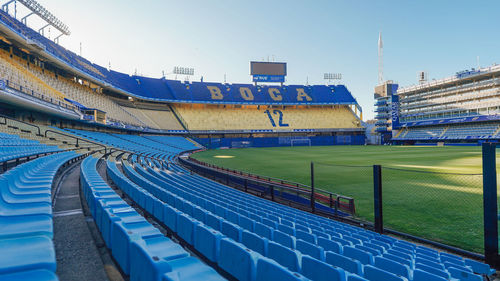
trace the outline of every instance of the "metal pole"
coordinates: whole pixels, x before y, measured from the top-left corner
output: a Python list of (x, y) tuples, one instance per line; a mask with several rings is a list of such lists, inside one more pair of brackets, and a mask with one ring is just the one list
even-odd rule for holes
[(314, 178), (314, 164), (312, 161), (310, 165), (311, 181), (311, 196), (310, 200), (311, 204), (311, 209), (312, 213), (315, 213), (315, 195)]
[(496, 144), (492, 143), (483, 143), (482, 147), (483, 169), (483, 195), (484, 227), (484, 234), (485, 262), (492, 266), (496, 266), (498, 259), (498, 218), (497, 195), (496, 161)]
[(374, 220), (375, 218), (374, 225), (375, 231), (379, 233), (383, 233), (383, 223), (382, 200), (382, 177), (381, 166), (379, 165), (374, 165), (373, 168), (374, 193)]

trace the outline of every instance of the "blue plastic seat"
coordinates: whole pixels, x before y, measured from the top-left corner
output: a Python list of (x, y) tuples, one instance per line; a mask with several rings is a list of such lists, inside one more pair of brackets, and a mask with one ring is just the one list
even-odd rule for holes
[(238, 226), (234, 224), (224, 220), (225, 221), (222, 221), (221, 231), (223, 234), (237, 242), (241, 242), (241, 237), (242, 229)]
[(0, 217), (0, 239), (12, 238), (16, 238), (28, 236), (32, 236), (43, 235), (53, 239), (53, 226), (52, 217), (45, 215), (26, 215), (23, 216)]
[(295, 237), (298, 239), (302, 239), (300, 240), (306, 241), (313, 244), (317, 244), (317, 240), (316, 235), (304, 231), (298, 230), (296, 230), (296, 232)]
[(318, 246), (322, 246), (325, 251), (329, 251), (333, 252), (338, 253), (340, 254), (342, 251), (342, 245), (338, 242), (337, 242), (327, 239), (320, 237), (319, 236), (317, 240), (318, 242)]
[(363, 264), (367, 265), (369, 264), (373, 264), (373, 255), (370, 253), (360, 249), (348, 246), (343, 247), (343, 255), (359, 261)]
[(483, 280), (482, 276), (474, 274), (474, 273), (462, 270), (457, 268), (451, 267), (449, 268), (448, 269), (449, 274), (450, 272), (451, 277), (458, 279), (462, 281), (481, 281)]
[(223, 237), (221, 233), (211, 228), (207, 227), (202, 224), (198, 224), (195, 229), (194, 244), (195, 249), (204, 255), (208, 259), (213, 262), (217, 262), (219, 258), (220, 242)]
[(415, 269), (414, 271), (413, 269), (413, 277), (412, 281), (445, 281), (449, 279), (424, 271), (423, 271), (419, 269)]
[(273, 236), (274, 230), (270, 227), (258, 222), (255, 222), (255, 233), (270, 240), (273, 240)]
[(147, 281), (160, 280), (162, 275), (167, 272), (171, 271), (167, 262), (185, 257), (189, 257), (189, 255), (180, 245), (173, 242), (169, 239), (163, 236), (152, 236), (132, 242), (130, 249), (131, 262), (130, 263), (130, 280), (138, 280)]
[(30, 270), (7, 274), (0, 274), (0, 280), (5, 281), (15, 281), (25, 280), (48, 281), (57, 281), (59, 280), (55, 273), (51, 271), (42, 269), (37, 269), (39, 270)]
[(402, 276), (408, 279), (410, 278), (410, 269), (406, 266), (392, 260), (382, 257), (375, 257), (375, 262), (374, 264), (376, 268), (382, 269), (400, 276)]
[(162, 281), (179, 281), (177, 280), (196, 281), (200, 280), (207, 281), (222, 281), (227, 279), (222, 277), (212, 268), (204, 264), (199, 260), (193, 257), (185, 257), (187, 258), (178, 259), (167, 262), (170, 269), (171, 270), (163, 275)]
[(321, 247), (316, 245), (299, 239), (300, 240), (296, 240), (296, 249), (304, 255), (308, 255), (318, 260), (322, 261), (326, 260), (325, 259), (324, 249)]
[(267, 248), (268, 240), (256, 234), (252, 233), (248, 231), (243, 231), (242, 234), (242, 244), (254, 251), (259, 253), (264, 256), (268, 255), (267, 254)]
[(369, 280), (372, 281), (382, 281), (380, 280), (389, 281), (407, 281), (407, 279), (389, 272), (382, 269), (380, 269), (370, 265), (366, 265), (365, 267), (364, 265), (364, 277)]
[(294, 249), (295, 247), (295, 237), (291, 236), (286, 233), (282, 232), (278, 230), (275, 230), (273, 233), (273, 241), (284, 246), (288, 248)]
[(348, 272), (356, 274), (361, 275), (363, 274), (362, 265), (360, 262), (354, 259), (346, 257), (342, 255), (332, 252), (326, 252), (325, 255), (325, 262), (331, 265), (342, 268), (343, 269)]
[(343, 269), (333, 266), (329, 264), (307, 256), (302, 256), (302, 264), (301, 273), (306, 277), (312, 280), (319, 281), (342, 281), (346, 280), (346, 275)]
[(31, 270), (44, 269), (55, 272), (56, 268), (56, 259), (54, 247), (51, 239), (45, 236), (33, 236), (28, 237), (5, 239), (0, 239), (0, 246), (1, 251), (0, 258), (0, 274), (12, 273)]
[(120, 266), (125, 274), (129, 274), (130, 266), (130, 246), (132, 242), (138, 240), (143, 238), (141, 237), (163, 236), (159, 230), (155, 228), (150, 224), (146, 221), (140, 222), (131, 222), (117, 221), (113, 223), (112, 238), (112, 248), (111, 248), (113, 256)]
[(195, 229), (196, 225), (200, 224), (199, 222), (193, 219), (185, 214), (180, 214), (177, 219), (177, 234), (189, 244), (193, 244), (194, 234)]
[(257, 263), (256, 276), (256, 280), (274, 280), (287, 281), (310, 280), (297, 273), (289, 271), (288, 269), (282, 266), (276, 262), (267, 258), (260, 258)]
[(268, 253), (267, 257), (272, 259), (292, 271), (299, 272), (299, 261), (297, 253), (289, 248), (283, 246), (277, 243), (270, 241), (268, 244)]
[(227, 272), (237, 279), (243, 281), (254, 281), (256, 274), (256, 265), (258, 258), (258, 254), (255, 253), (241, 244), (225, 238), (220, 241), (220, 257), (218, 261), (218, 265)]

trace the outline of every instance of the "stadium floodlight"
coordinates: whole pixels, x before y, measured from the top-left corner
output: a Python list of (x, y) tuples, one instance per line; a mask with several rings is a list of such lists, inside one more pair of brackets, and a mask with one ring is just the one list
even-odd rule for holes
[(183, 75), (192, 76), (194, 75), (194, 68), (189, 68), (185, 67), (175, 66), (173, 70), (173, 74)]
[(68, 26), (65, 24), (46, 9), (40, 4), (34, 0), (17, 0), (18, 2), (22, 4), (27, 8), (33, 13), (37, 15), (49, 24), (58, 30), (63, 34), (66, 35), (70, 35), (71, 33)]
[(328, 83), (329, 85), (332, 80), (341, 80), (342, 78), (342, 74), (340, 73), (324, 73), (324, 80), (328, 80)]

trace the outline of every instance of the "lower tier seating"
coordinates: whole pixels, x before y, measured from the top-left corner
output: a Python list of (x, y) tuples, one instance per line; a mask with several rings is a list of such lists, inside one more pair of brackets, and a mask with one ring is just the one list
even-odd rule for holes
[[(209, 281), (224, 280), (216, 271), (188, 253), (182, 247), (166, 237), (124, 201), (113, 189), (109, 187), (96, 170), (97, 158), (87, 157), (81, 165), (81, 185), (91, 213), (94, 218), (106, 244), (124, 273), (130, 276), (130, 280), (139, 280), (143, 281), (154, 280), (205, 280)], [(108, 172), (116, 183), (121, 179), (116, 176), (118, 171), (108, 169)], [(147, 210), (151, 212), (151, 206), (145, 206), (146, 199), (135, 201)], [(153, 204), (154, 200), (151, 196), (147, 202)], [(137, 194), (143, 189), (138, 189)]]
[[(319, 280), (326, 275), (332, 280), (482, 280), (481, 274), (489, 275), (495, 272), (488, 265), (393, 238), (319, 217), (257, 198), (194, 175), (164, 170), (155, 165), (149, 166), (154, 160), (143, 161), (139, 157), (131, 156), (132, 164), (122, 160), (123, 170), (128, 177), (144, 190), (135, 195), (135, 200), (151, 197), (155, 203), (148, 204), (154, 214), (156, 205), (164, 210), (157, 210), (158, 216), (162, 215), (166, 225), (209, 259), (240, 280), (270, 280), (259, 277), (267, 276), (285, 276), (289, 280), (301, 280), (305, 278)], [(265, 267), (270, 271), (263, 273)], [(317, 269), (322, 269), (320, 275)]]
[(53, 229), (51, 196), (52, 182), (57, 172), (61, 166), (70, 160), (79, 156), (76, 152), (62, 152), (32, 160), (16, 167), (0, 175), (0, 280), (57, 280), (56, 272), (56, 260), (53, 242)]

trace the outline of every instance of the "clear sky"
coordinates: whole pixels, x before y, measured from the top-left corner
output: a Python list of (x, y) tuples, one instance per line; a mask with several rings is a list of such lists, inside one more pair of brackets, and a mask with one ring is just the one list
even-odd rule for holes
[[(500, 1), (464, 1), (458, 0), (420, 1), (336, 1), (254, 0), (250, 1), (228, 0), (174, 0), (88, 0), (84, 1), (66, 0), (37, 0), (70, 27), (72, 35), (61, 38), (62, 45), (77, 53), (82, 41), (82, 55), (93, 62), (129, 74), (138, 73), (146, 76), (161, 77), (162, 71), (171, 72), (174, 66), (194, 67), (197, 81), (202, 74), (205, 81), (223, 82), (226, 73), (228, 82), (250, 83), (249, 61), (271, 58), (288, 63), (287, 83), (292, 84), (313, 84), (324, 84), (323, 72), (343, 73), (342, 84), (346, 85), (363, 108), (365, 120), (373, 117), (373, 87), (377, 84), (378, 70), (377, 46), (378, 32), (382, 31), (384, 46), (384, 78), (393, 80), (404, 86), (415, 84), (418, 71), (427, 71), (430, 79), (450, 76), (458, 71), (477, 66), (477, 55), (482, 67), (500, 62)], [(40, 22), (30, 18), (27, 23), (32, 27), (40, 27)], [(51, 30), (52, 37), (57, 33)], [(19, 15), (24, 15), (20, 8)]]

